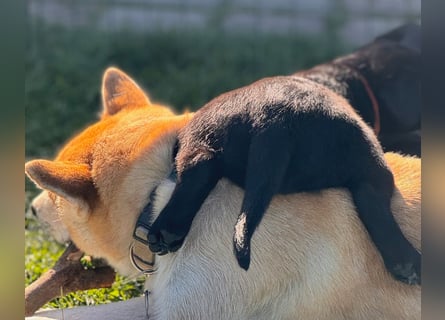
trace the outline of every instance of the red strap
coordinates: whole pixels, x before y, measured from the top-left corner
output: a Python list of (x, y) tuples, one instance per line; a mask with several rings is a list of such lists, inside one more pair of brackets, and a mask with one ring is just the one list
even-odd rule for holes
[(379, 133), (381, 128), (380, 125), (380, 117), (379, 106), (376, 98), (368, 82), (365, 77), (362, 76), (359, 72), (354, 69), (353, 69), (362, 83), (367, 93), (369, 98), (371, 101), (374, 113), (374, 128), (373, 128), (376, 135), (378, 136)]

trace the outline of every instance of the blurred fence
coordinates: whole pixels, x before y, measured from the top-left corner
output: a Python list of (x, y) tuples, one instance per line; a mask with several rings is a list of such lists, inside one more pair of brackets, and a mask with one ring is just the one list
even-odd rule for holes
[(420, 22), (420, 0), (28, 0), (28, 10), (30, 22), (40, 19), (50, 24), (61, 24), (69, 27), (85, 26), (107, 30), (111, 32), (124, 29), (146, 32), (169, 29), (178, 30), (202, 28), (222, 29), (228, 32), (281, 33), (300, 33), (311, 34), (329, 33), (348, 43), (357, 45), (365, 42), (376, 35), (408, 21)]

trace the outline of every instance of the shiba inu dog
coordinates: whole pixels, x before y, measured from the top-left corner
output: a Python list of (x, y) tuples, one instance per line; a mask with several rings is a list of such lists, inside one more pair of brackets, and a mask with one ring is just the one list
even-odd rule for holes
[(382, 149), (375, 135), (346, 100), (332, 91), (310, 80), (297, 76), (281, 76), (263, 79), (245, 87), (223, 94), (203, 106), (179, 135), (176, 162), (178, 180), (171, 199), (150, 228), (149, 244), (151, 251), (161, 254), (176, 251), (182, 244), (200, 207), (216, 184), (222, 178), (226, 178), (246, 191), (234, 230), (233, 247), (239, 266), (248, 271), (250, 263), (251, 239), (274, 195), (318, 190), (334, 187), (349, 188), (360, 218), (382, 256), (386, 266), (396, 279), (412, 284), (420, 284), (421, 256), (402, 233), (390, 210), (390, 203), (394, 186), (392, 173), (385, 163)]
[[(177, 252), (156, 258), (156, 272), (147, 279), (150, 293), (149, 319), (317, 319), (321, 320), (350, 319), (360, 320), (379, 319), (420, 319), (420, 287), (407, 285), (395, 280), (386, 270), (384, 264), (359, 220), (349, 193), (341, 189), (329, 189), (318, 192), (274, 196), (252, 243), (252, 261), (248, 273), (239, 268), (231, 250), (233, 223), (241, 207), (244, 191), (226, 179), (221, 179), (202, 205), (181, 248)], [(131, 275), (136, 273), (129, 257), (136, 220), (151, 198), (153, 204), (150, 219), (154, 220), (171, 197), (175, 184), (168, 177), (174, 165), (173, 152), (179, 133), (193, 118), (193, 113), (176, 115), (168, 108), (152, 103), (134, 81), (117, 69), (111, 68), (105, 72), (103, 83), (103, 109), (100, 120), (69, 140), (54, 160), (32, 160), (25, 165), (26, 174), (44, 191), (32, 203), (34, 212), (55, 230), (59, 241), (71, 240), (83, 251), (105, 259), (122, 274)], [(386, 154), (385, 158), (394, 175), (396, 188), (391, 203), (392, 211), (404, 234), (416, 249), (420, 249), (420, 159), (403, 157), (396, 154)], [(102, 308), (103, 314), (92, 313), (95, 319), (118, 319), (115, 309)], [(135, 319), (135, 303), (128, 306), (128, 318)], [(145, 316), (143, 300), (140, 309), (141, 319)]]

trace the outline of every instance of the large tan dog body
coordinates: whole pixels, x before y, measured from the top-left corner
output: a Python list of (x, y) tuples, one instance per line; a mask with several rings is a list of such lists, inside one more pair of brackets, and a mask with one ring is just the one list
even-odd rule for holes
[[(178, 252), (157, 258), (157, 272), (149, 278), (150, 300), (150, 319), (355, 319), (420, 319), (420, 287), (406, 285), (396, 281), (387, 273), (381, 259), (359, 220), (347, 190), (337, 189), (275, 197), (253, 239), (252, 263), (248, 273), (240, 268), (233, 256), (231, 243), (234, 224), (241, 205), (243, 191), (226, 180), (221, 180), (202, 206), (182, 247)], [(136, 274), (129, 258), (129, 249), (132, 243), (132, 233), (139, 213), (147, 203), (151, 192), (157, 187), (154, 205), (155, 217), (167, 202), (174, 187), (174, 183), (166, 179), (172, 167), (172, 150), (178, 133), (193, 114), (174, 115), (168, 108), (152, 104), (136, 84), (116, 69), (110, 69), (105, 73), (103, 86), (104, 108), (101, 120), (78, 135), (65, 146), (54, 161), (37, 160), (29, 162), (26, 167), (27, 174), (45, 191), (33, 201), (33, 205), (41, 218), (55, 230), (59, 241), (72, 239), (79, 248), (95, 256), (104, 258), (121, 273), (128, 275)], [(408, 239), (420, 250), (420, 160), (387, 153), (386, 158), (393, 171), (398, 189), (393, 199), (392, 208)]]

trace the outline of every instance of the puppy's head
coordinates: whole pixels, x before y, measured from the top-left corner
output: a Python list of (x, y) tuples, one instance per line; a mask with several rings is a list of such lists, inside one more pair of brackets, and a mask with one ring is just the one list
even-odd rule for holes
[(420, 51), (421, 43), (419, 26), (410, 24), (398, 28), (378, 37), (372, 42), (349, 55), (336, 59), (337, 62), (346, 63), (358, 71), (365, 77), (378, 101), (381, 116), (382, 128), (391, 132), (407, 132), (420, 128), (420, 117), (421, 95), (420, 91), (421, 77), (421, 56)]

